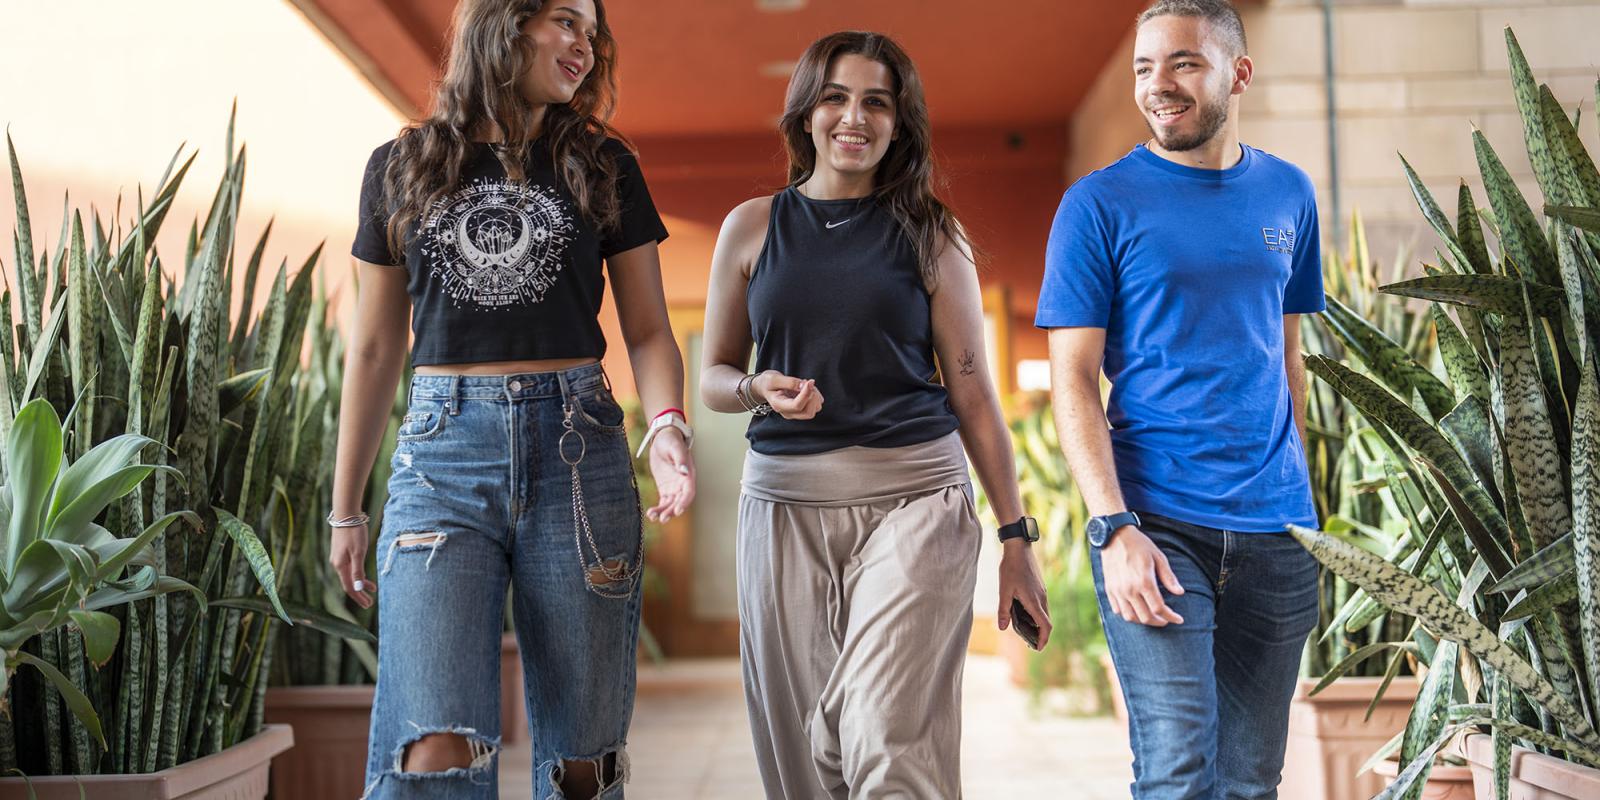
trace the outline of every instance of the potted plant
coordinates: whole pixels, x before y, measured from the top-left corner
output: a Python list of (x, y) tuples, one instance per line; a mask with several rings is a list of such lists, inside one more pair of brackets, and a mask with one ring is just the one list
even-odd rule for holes
[[(1404, 732), (1393, 744), (1401, 769), (1383, 797), (1414, 796), (1447, 744), (1465, 730), (1481, 797), (1507, 797), (1510, 784), (1536, 773), (1553, 776), (1541, 797), (1585, 796), (1549, 793), (1600, 778), (1600, 734), (1596, 730), (1596, 676), (1600, 674), (1600, 515), (1600, 252), (1600, 173), (1548, 87), (1536, 86), (1526, 61), (1508, 29), (1511, 72), (1532, 163), (1551, 218), (1542, 224), (1480, 131), (1472, 134), (1492, 214), (1480, 214), (1464, 183), (1452, 221), (1406, 165), (1417, 200), (1445, 248), (1427, 276), (1386, 286), (1385, 292), (1433, 302), (1432, 315), (1448, 382), (1392, 347), (1373, 350), (1372, 378), (1322, 356), (1307, 357), (1308, 368), (1354, 404), (1384, 434), (1395, 468), (1408, 474), (1425, 501), (1418, 515), (1433, 526), (1386, 558), (1319, 531), (1294, 530), (1294, 534), (1322, 563), (1390, 609), (1416, 617), (1433, 646), (1418, 649), (1430, 666)], [(1485, 225), (1500, 242), (1498, 258), (1486, 247)]]
[[(1322, 800), (1354, 800), (1371, 797), (1383, 788), (1381, 777), (1358, 767), (1370, 754), (1403, 729), (1418, 688), (1411, 619), (1392, 614), (1339, 576), (1325, 570), (1320, 577), (1320, 620), (1307, 643), (1300, 678), (1291, 707), (1281, 790), (1286, 796)], [(1414, 520), (1404, 510), (1421, 504), (1416, 490), (1388, 465), (1385, 445), (1371, 425), (1328, 385), (1317, 381), (1309, 387), (1307, 452), (1313, 495), (1323, 530), (1384, 554), (1396, 551)], [(1340, 360), (1370, 351), (1373, 329), (1401, 345), (1413, 359), (1427, 364), (1434, 353), (1427, 314), (1378, 292), (1380, 268), (1369, 255), (1360, 215), (1353, 216), (1345, 252), (1328, 252), (1323, 273), (1329, 308), (1322, 316), (1302, 319), (1302, 340), (1307, 351)], [(1402, 278), (1408, 260), (1403, 251), (1389, 270), (1394, 279)]]
[[(38, 397), (66, 413), (65, 457), (80, 464), (96, 444), (140, 435), (142, 464), (155, 470), (94, 520), (104, 531), (139, 531), (177, 509), (189, 509), (191, 524), (156, 532), (146, 556), (156, 572), (196, 590), (150, 597), (110, 610), (122, 632), (105, 665), (96, 668), (77, 633), (38, 636), (33, 655), (62, 673), (104, 724), (98, 738), (36, 679), (18, 680), (9, 687), (12, 716), (0, 722), (0, 735), (16, 747), (0, 747), (0, 772), (31, 777), (0, 779), (0, 797), (27, 796), (29, 782), (46, 797), (84, 785), (144, 781), (158, 797), (204, 791), (260, 796), (265, 790), (265, 762), (292, 740), (288, 729), (262, 730), (261, 710), (274, 639), (285, 620), (340, 633), (336, 620), (281, 599), (279, 566), (292, 557), (286, 527), (308, 505), (292, 460), (292, 441), (304, 416), (298, 404), (300, 345), (316, 253), (291, 284), (280, 267), (265, 307), (251, 311), (267, 235), (242, 265), (246, 301), (235, 321), (229, 316), (235, 231), (244, 171), (244, 149), (233, 150), (231, 123), (223, 176), (206, 219), (192, 227), (180, 282), (167, 276), (153, 243), (192, 160), (171, 161), (147, 207), (142, 195), (134, 217), (108, 231), (96, 215), (71, 214), (53, 253), (35, 254), (24, 184), (13, 148), (10, 160), (17, 211), (15, 278), (21, 317), (13, 327), (9, 291), (0, 297), (0, 428), (11, 422), (11, 410)], [(234, 772), (206, 791), (194, 775), (219, 766)]]

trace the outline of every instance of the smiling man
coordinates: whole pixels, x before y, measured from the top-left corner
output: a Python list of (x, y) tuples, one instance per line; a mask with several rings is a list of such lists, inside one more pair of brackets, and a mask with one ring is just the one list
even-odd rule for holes
[[(1238, 105), (1254, 74), (1239, 15), (1225, 0), (1160, 0), (1140, 16), (1134, 45), (1134, 98), (1153, 135), (1119, 161), (1080, 180), (1065, 194), (1052, 227), (1036, 325), (1049, 329), (1054, 405), (1060, 441), (1093, 517), (1087, 527), (1101, 614), (1128, 708), (1137, 798), (1273, 798), (1280, 777), (1290, 702), (1303, 643), (1317, 617), (1316, 562), (1284, 532), (1287, 525), (1317, 526), (1303, 448), (1305, 378), (1299, 357), (1298, 315), (1323, 309), (1314, 188), (1298, 167), (1238, 142)], [(1113, 385), (1108, 404), (1101, 405), (1101, 369)]]

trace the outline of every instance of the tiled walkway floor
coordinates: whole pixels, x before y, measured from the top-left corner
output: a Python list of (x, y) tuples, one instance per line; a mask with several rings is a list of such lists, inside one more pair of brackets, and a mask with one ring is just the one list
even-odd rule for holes
[[(1067, 797), (1095, 800), (1127, 798), (1132, 764), (1122, 727), (1109, 718), (1071, 718), (1035, 714), (1026, 695), (1009, 684), (1005, 665), (995, 657), (971, 656), (966, 668), (962, 765), (965, 800), (1013, 800), (1024, 797)], [(638, 800), (761, 800), (736, 660), (708, 661), (675, 661), (661, 667), (641, 668), (639, 694), (629, 740), (633, 772), (627, 793)], [(529, 798), (530, 754), (526, 742), (508, 748), (501, 758), (501, 799)]]

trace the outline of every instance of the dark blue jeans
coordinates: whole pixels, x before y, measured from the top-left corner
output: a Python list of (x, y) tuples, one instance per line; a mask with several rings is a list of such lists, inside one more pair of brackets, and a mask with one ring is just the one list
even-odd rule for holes
[(1135, 759), (1133, 796), (1142, 800), (1254, 800), (1276, 797), (1286, 742), (1288, 713), (1304, 644), (1317, 619), (1317, 562), (1286, 533), (1236, 532), (1203, 527), (1140, 511), (1141, 529), (1162, 550), (1185, 593), (1177, 597), (1162, 590), (1167, 604), (1186, 620), (1182, 624), (1157, 628), (1126, 621), (1112, 613), (1107, 599), (1099, 550), (1092, 551), (1092, 566), (1102, 620), (1129, 714), (1129, 736)]

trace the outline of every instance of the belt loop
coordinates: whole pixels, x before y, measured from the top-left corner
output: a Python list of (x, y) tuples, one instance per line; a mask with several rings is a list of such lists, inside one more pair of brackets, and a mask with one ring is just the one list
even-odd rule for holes
[(614, 394), (610, 380), (608, 372), (606, 371), (602, 362), (597, 362), (596, 366), (600, 369), (605, 389), (608, 394)]
[(449, 397), (447, 404), (451, 416), (459, 415), (461, 403), (461, 394), (460, 390), (461, 380), (460, 374), (450, 376)]
[(556, 372), (563, 404), (563, 408), (570, 408), (572, 401), (572, 394), (571, 387), (566, 370), (562, 370)]

